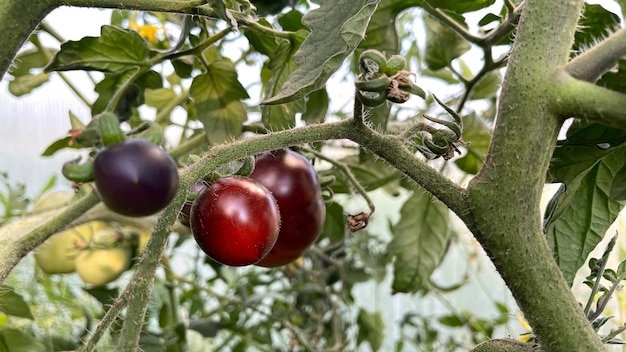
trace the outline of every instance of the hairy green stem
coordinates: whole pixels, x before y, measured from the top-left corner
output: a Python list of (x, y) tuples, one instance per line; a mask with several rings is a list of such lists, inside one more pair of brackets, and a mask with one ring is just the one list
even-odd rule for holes
[(617, 128), (626, 128), (626, 111), (623, 106), (626, 106), (626, 94), (604, 88), (588, 82), (573, 78), (565, 73), (563, 73), (558, 76), (555, 93), (558, 98), (552, 101), (552, 109), (563, 117), (577, 117), (586, 120), (595, 121), (605, 125)]
[[(70, 205), (63, 208), (54, 210), (34, 216), (26, 221), (19, 221), (8, 224), (0, 230), (0, 255), (3, 259), (0, 263), (0, 284), (4, 281), (11, 271), (19, 262), (23, 257), (42, 243), (51, 235), (59, 231), (71, 226), (72, 221), (89, 210), (99, 202), (99, 197), (95, 192), (91, 192)], [(24, 231), (24, 229), (30, 229), (30, 231)]]
[(614, 66), (622, 57), (626, 56), (626, 29), (621, 29), (604, 40), (597, 45), (577, 56), (566, 65), (565, 69), (571, 76), (585, 81), (594, 82), (599, 79), (602, 75)]
[(540, 200), (549, 164), (559, 131), (564, 119), (553, 111), (551, 102), (559, 98), (555, 93), (559, 84), (555, 80), (559, 71), (567, 62), (577, 23), (584, 0), (529, 0), (525, 2), (501, 93), (496, 122), (489, 151), (482, 169), (468, 186), (469, 198), (476, 221), (473, 232), (490, 257), (524, 313), (543, 348), (552, 352), (587, 351), (604, 351), (603, 346), (572, 293), (552, 255), (543, 234), (540, 207)]
[(447, 178), (437, 171), (418, 159), (406, 146), (403, 140), (394, 136), (383, 135), (363, 125), (358, 128), (350, 129), (347, 137), (362, 146), (381, 157), (391, 165), (409, 177), (418, 184), (449, 207), (454, 212), (471, 227), (473, 219), (465, 190)]
[(57, 7), (61, 5), (58, 0), (46, 0), (16, 1), (0, 1), (0, 33), (2, 33), (2, 45), (0, 45), (0, 79), (2, 79), (9, 68), (18, 51), (31, 34), (47, 14)]
[(538, 352), (542, 351), (532, 344), (526, 343), (511, 339), (494, 339), (481, 343), (469, 351), (472, 352)]

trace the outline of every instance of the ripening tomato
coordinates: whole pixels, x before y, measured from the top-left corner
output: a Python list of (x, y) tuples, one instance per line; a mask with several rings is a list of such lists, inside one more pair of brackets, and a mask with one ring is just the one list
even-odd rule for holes
[(254, 264), (263, 258), (275, 244), (280, 228), (280, 213), (275, 199), (265, 187), (255, 180), (239, 176), (229, 176), (217, 180), (211, 183), (199, 193), (192, 206), (190, 216), (191, 228), (195, 239), (203, 251), (212, 259), (223, 264), (233, 266), (242, 266)]
[(307, 248), (313, 244), (320, 234), (323, 227), (325, 216), (325, 207), (321, 193), (321, 187), (316, 173), (310, 162), (302, 155), (290, 150), (279, 150), (268, 153), (264, 153), (257, 156), (254, 170), (250, 177), (258, 181), (270, 190), (277, 201), (280, 210), (281, 222), (281, 228), (277, 242), (268, 255), (256, 265), (267, 267), (275, 267), (287, 264), (299, 258)]

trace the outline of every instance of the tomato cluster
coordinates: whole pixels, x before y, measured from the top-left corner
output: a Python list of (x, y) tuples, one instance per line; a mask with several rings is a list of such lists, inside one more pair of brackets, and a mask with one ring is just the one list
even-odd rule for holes
[(281, 150), (257, 155), (254, 170), (249, 177), (233, 176), (224, 177), (212, 182), (199, 192), (191, 207), (189, 216), (181, 213), (181, 221), (189, 218), (192, 232), (201, 249), (210, 257), (216, 261), (226, 265), (239, 266), (254, 264), (265, 267), (275, 267), (287, 264), (299, 258), (304, 252), (318, 238), (323, 226), (325, 215), (325, 208), (321, 193), (321, 187), (315, 171), (307, 159), (301, 155), (290, 150)]
[[(34, 255), (37, 266), (46, 274), (67, 274), (76, 272), (85, 284), (93, 286), (104, 286), (120, 277), (125, 270), (129, 269), (133, 252), (139, 250), (131, 242), (139, 242), (144, 238), (150, 237), (147, 232), (136, 229), (114, 227), (109, 223), (97, 219), (68, 229), (55, 234), (48, 239), (36, 250)], [(54, 191), (47, 194), (36, 203), (33, 212), (48, 210), (52, 207), (57, 207), (67, 202), (73, 197), (73, 193), (69, 191)], [(130, 241), (132, 236), (138, 241)]]

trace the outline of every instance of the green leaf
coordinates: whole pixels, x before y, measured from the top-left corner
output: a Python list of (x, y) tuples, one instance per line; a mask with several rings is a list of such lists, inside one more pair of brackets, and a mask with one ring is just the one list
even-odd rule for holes
[(464, 127), (463, 132), (463, 141), (470, 143), (465, 147), (466, 153), (462, 158), (455, 160), (455, 164), (462, 170), (470, 174), (476, 174), (480, 169), (485, 159), (491, 138), (491, 130), (483, 120), (474, 113), (471, 113), (463, 118)]
[(305, 112), (302, 115), (302, 119), (308, 124), (323, 123), (325, 119), (329, 106), (329, 99), (327, 89), (323, 88), (310, 93), (306, 98)]
[[(604, 146), (610, 147), (611, 146), (615, 147), (618, 146), (626, 141), (626, 130), (609, 127), (598, 123), (587, 122), (577, 119), (575, 119), (565, 135), (570, 144), (574, 144), (603, 147)], [(606, 147), (601, 149), (607, 149)]]
[(8, 72), (10, 75), (16, 78), (20, 76), (28, 75), (32, 74), (31, 70), (35, 68), (42, 68), (48, 64), (50, 57), (57, 51), (50, 48), (44, 48), (45, 52), (43, 52), (37, 48), (31, 48), (20, 52), (16, 57)]
[(114, 73), (119, 73), (135, 67), (148, 65), (149, 58), (156, 54), (148, 48), (148, 44), (137, 32), (105, 24), (101, 29), (101, 37), (85, 37), (78, 41), (68, 41), (62, 44), (59, 53), (58, 51), (44, 70), (48, 71), (91, 70)]
[(279, 104), (295, 100), (313, 91), (322, 88), (330, 76), (340, 67), (347, 56), (353, 51), (363, 38), (370, 19), (376, 8), (378, 0), (317, 0), (321, 7), (307, 13), (302, 20), (303, 24), (311, 28), (311, 32), (295, 55), (294, 60), (298, 66), (281, 88), (277, 95), (265, 100), (263, 104)]
[(367, 28), (365, 37), (358, 47), (363, 49), (374, 48), (389, 54), (395, 54), (399, 53), (399, 39), (395, 21), (398, 14), (409, 7), (415, 6), (422, 1), (408, 0), (381, 0)]
[(8, 315), (17, 317), (30, 319), (34, 319), (31, 312), (30, 308), (24, 300), (22, 296), (15, 292), (13, 288), (6, 286), (2, 285), (0, 288), (0, 311)]
[(481, 78), (470, 94), (470, 100), (489, 99), (494, 97), (501, 85), (502, 77), (500, 71), (496, 70), (491, 71)]
[(105, 74), (103, 80), (96, 84), (94, 89), (99, 95), (95, 102), (93, 103), (91, 111), (93, 117), (105, 111), (110, 101), (118, 89), (119, 91), (134, 75), (134, 70), (130, 70), (119, 74)]
[(170, 104), (172, 100), (176, 99), (177, 95), (175, 91), (171, 88), (159, 88), (152, 90), (146, 90), (145, 95), (145, 101), (146, 105), (159, 109), (159, 110)]
[(395, 259), (393, 264), (394, 270), (394, 277), (392, 286), (393, 292), (416, 292), (428, 281), (430, 276), (438, 265), (445, 250), (445, 242), (448, 234), (449, 218), (448, 209), (441, 203), (434, 200), (424, 190), (416, 190), (402, 207), (400, 220), (392, 229), (393, 238), (388, 246), (388, 251)]
[(426, 44), (424, 56), (424, 60), (428, 68), (433, 71), (436, 71), (446, 67), (455, 59), (471, 49), (471, 45), (459, 35), (451, 29), (429, 15), (424, 15), (424, 21), (426, 28)]
[[(589, 145), (582, 145), (569, 139), (559, 142), (554, 152), (549, 171), (553, 181), (566, 184), (566, 190), (560, 195), (552, 216), (546, 227), (546, 233), (549, 241), (553, 248), (554, 256), (570, 286), (577, 271), (585, 262), (588, 255), (602, 239), (622, 208), (622, 205), (609, 198), (610, 188), (620, 167), (625, 163), (624, 146), (606, 149), (600, 149), (595, 144), (600, 140), (592, 140), (588, 137)], [(582, 128), (572, 134), (580, 140), (585, 134)], [(589, 129), (593, 130), (596, 126), (591, 124)]]
[(234, 66), (230, 61), (220, 60), (209, 65), (207, 72), (195, 77), (190, 88), (190, 93), (195, 98), (198, 119), (202, 122), (208, 138), (211, 143), (221, 143), (240, 134), (242, 125), (247, 119), (247, 114), (245, 106), (240, 100), (249, 98), (248, 94), (238, 80)]
[(50, 346), (48, 346), (26, 329), (21, 329), (4, 327), (0, 329), (0, 351), (5, 352), (29, 352), (50, 351)]
[(48, 157), (53, 155), (60, 150), (67, 148), (79, 149), (84, 147), (77, 143), (69, 144), (72, 139), (71, 135), (60, 139), (56, 140), (49, 145), (44, 151), (41, 155), (42, 156)]
[(278, 22), (284, 31), (289, 31), (296, 32), (302, 30), (309, 31), (309, 28), (305, 26), (302, 22), (303, 14), (296, 10), (292, 10), (282, 15), (278, 18)]
[(44, 83), (48, 82), (49, 78), (49, 74), (45, 73), (38, 73), (38, 74), (18, 76), (9, 82), (8, 89), (11, 94), (18, 97), (31, 93), (31, 91), (39, 87)]
[(364, 342), (368, 343), (373, 351), (378, 351), (382, 345), (384, 337), (385, 324), (380, 312), (369, 313), (363, 309), (359, 309), (359, 313), (357, 319), (357, 323), (359, 327), (359, 330), (357, 338), (357, 344), (359, 345)]
[[(304, 39), (306, 32), (302, 31), (292, 37), (292, 40), (278, 39), (276, 41), (277, 45), (270, 57), (267, 67), (269, 78), (265, 84), (264, 93), (265, 97), (271, 97), (277, 93), (288, 79), (291, 73), (295, 71), (297, 67), (293, 60), (293, 56), (296, 52)], [(271, 130), (280, 130), (294, 127), (296, 122), (296, 114), (305, 110), (305, 102), (303, 97), (297, 100), (279, 105), (262, 105), (262, 120), (265, 126)]]
[(619, 169), (613, 181), (609, 194), (610, 199), (614, 201), (626, 201), (626, 164)]
[(453, 314), (449, 315), (443, 316), (438, 319), (439, 323), (449, 327), (460, 327), (464, 326), (467, 322), (467, 320), (460, 317), (460, 316)]
[[(396, 170), (391, 168), (383, 161), (373, 157), (362, 160), (356, 155), (352, 155), (339, 160), (339, 161), (347, 166), (351, 171), (357, 180), (367, 191), (371, 191), (398, 181), (402, 179), (402, 175)], [(320, 177), (329, 176), (335, 176), (335, 181), (331, 186), (333, 193), (352, 193), (353, 187), (342, 172), (336, 168), (331, 169), (323, 170), (319, 172)]]
[(603, 87), (620, 92), (626, 93), (626, 59), (623, 59), (618, 62), (617, 70), (612, 70), (607, 72), (598, 80), (596, 84)]
[(329, 238), (333, 242), (341, 241), (344, 237), (346, 229), (345, 220), (344, 209), (339, 203), (333, 202), (326, 205), (326, 215), (324, 225), (322, 232), (323, 236)]
[(463, 13), (475, 11), (488, 7), (494, 4), (496, 0), (430, 0), (429, 2), (433, 7), (448, 10), (453, 11), (457, 13)]
[(597, 43), (611, 34), (619, 30), (621, 26), (621, 21), (619, 16), (607, 10), (600, 5), (589, 4), (585, 3), (583, 15), (580, 18), (575, 35), (575, 40), (573, 46), (573, 54), (589, 49)]

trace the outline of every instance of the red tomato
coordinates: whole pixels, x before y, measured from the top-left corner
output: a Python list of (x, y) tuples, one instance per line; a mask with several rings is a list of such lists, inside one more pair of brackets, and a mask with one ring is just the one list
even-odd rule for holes
[(257, 156), (254, 170), (250, 177), (257, 180), (270, 190), (277, 201), (279, 208), (282, 222), (278, 240), (268, 255), (256, 265), (267, 267), (274, 267), (287, 264), (299, 258), (307, 248), (311, 246), (319, 236), (323, 227), (325, 216), (325, 206), (322, 198), (320, 184), (316, 173), (313, 167), (305, 157), (291, 150), (281, 150), (268, 153), (264, 153)]
[(196, 241), (204, 252), (215, 261), (229, 266), (242, 266), (254, 264), (261, 260), (270, 250), (276, 242), (280, 227), (280, 215), (276, 201), (270, 192), (260, 183), (252, 179), (239, 176), (230, 176), (214, 181), (199, 193), (192, 206), (190, 215), (192, 232)]

